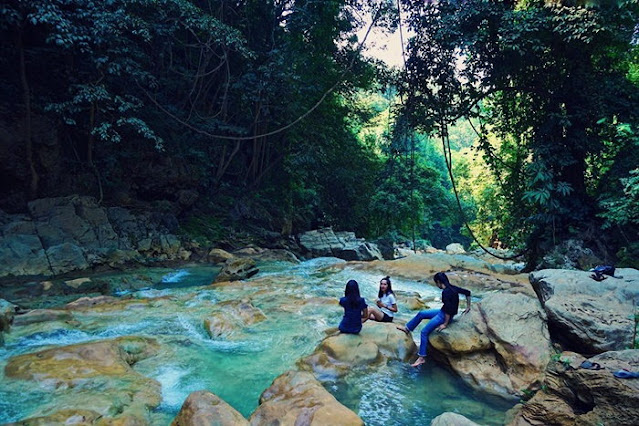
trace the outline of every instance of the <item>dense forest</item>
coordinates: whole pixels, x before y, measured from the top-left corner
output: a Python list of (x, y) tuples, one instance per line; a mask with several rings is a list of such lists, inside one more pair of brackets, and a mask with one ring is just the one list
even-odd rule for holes
[[(73, 194), (92, 195), (103, 204), (174, 212), (185, 235), (211, 243), (261, 230), (288, 235), (324, 226), (355, 232), (358, 236), (442, 247), (451, 242), (489, 246), (498, 238), (505, 247), (524, 253), (531, 269), (564, 241), (575, 240), (594, 251), (602, 261), (637, 267), (639, 245), (639, 4), (632, 0), (607, 1), (467, 0), (460, 1), (260, 0), (6, 0), (0, 6), (0, 112), (0, 209), (8, 213), (22, 213), (31, 199)], [(405, 67), (392, 68), (363, 54), (371, 27), (403, 32), (406, 39)]]

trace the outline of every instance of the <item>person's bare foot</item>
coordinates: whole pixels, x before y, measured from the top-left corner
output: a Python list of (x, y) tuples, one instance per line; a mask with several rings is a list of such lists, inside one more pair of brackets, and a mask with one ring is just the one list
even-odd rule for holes
[(412, 364), (410, 365), (413, 367), (418, 367), (418, 366), (423, 364), (426, 362), (426, 358), (421, 356), (419, 356), (416, 361)]
[(404, 326), (400, 326), (402, 325), (396, 327), (396, 328), (401, 331), (405, 333), (405, 334), (409, 334), (411, 332)]

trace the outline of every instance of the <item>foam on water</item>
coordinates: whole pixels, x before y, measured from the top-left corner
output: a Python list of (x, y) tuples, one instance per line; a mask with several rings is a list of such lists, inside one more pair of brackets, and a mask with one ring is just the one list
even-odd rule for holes
[(8, 344), (6, 348), (9, 351), (21, 348), (22, 347), (35, 347), (55, 345), (58, 346), (63, 346), (81, 343), (96, 339), (96, 337), (83, 331), (66, 329), (58, 329), (50, 332), (40, 332), (25, 336), (19, 339), (13, 344)]
[(169, 273), (163, 276), (161, 281), (164, 283), (177, 283), (183, 281), (184, 278), (190, 275), (190, 274), (187, 270), (181, 269), (174, 272)]
[[(160, 409), (168, 409), (171, 411), (179, 410), (189, 392), (184, 388), (183, 379), (192, 372), (188, 369), (172, 365), (164, 366), (151, 376), (156, 379), (161, 385), (162, 399), (162, 403)], [(198, 388), (197, 383), (190, 383), (190, 388)]]

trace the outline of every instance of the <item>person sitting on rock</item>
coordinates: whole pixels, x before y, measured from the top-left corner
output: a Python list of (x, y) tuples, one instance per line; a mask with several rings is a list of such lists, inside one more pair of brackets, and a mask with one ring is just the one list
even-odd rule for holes
[(398, 310), (396, 302), (396, 298), (392, 288), (390, 277), (387, 276), (381, 280), (378, 295), (376, 302), (378, 309), (373, 307), (369, 309), (369, 319), (374, 321), (383, 322), (393, 322), (394, 315)]
[(421, 332), (421, 340), (417, 360), (412, 364), (413, 368), (425, 363), (427, 354), (428, 340), (430, 333), (435, 330), (440, 331), (446, 328), (458, 312), (459, 300), (459, 294), (465, 294), (467, 306), (462, 314), (469, 312), (471, 307), (471, 291), (458, 287), (452, 286), (444, 272), (438, 272), (434, 277), (435, 284), (442, 290), (442, 294), (441, 298), (443, 305), (441, 309), (423, 310), (419, 312), (404, 326), (396, 327), (400, 330), (406, 333), (412, 332), (419, 324), (424, 319), (430, 319)]
[(339, 325), (339, 330), (343, 333), (357, 334), (361, 331), (362, 325), (369, 317), (368, 308), (364, 299), (360, 295), (359, 287), (357, 281), (353, 280), (349, 280), (346, 285), (345, 290), (345, 296), (340, 299), (339, 303), (344, 309), (344, 315)]

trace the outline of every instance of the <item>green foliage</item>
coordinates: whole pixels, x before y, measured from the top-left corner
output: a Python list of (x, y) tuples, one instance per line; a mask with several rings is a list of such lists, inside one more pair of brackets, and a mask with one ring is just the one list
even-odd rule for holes
[(542, 2), (492, 2), (478, 1), (467, 2), (428, 2), (413, 4), (410, 25), (416, 35), (410, 43), (409, 80), (403, 87), (409, 99), (407, 107), (414, 124), (425, 130), (447, 135), (447, 124), (463, 116), (478, 120), (480, 149), (497, 182), (509, 215), (500, 217), (501, 226), (508, 235), (517, 228), (520, 242), (527, 240), (532, 260), (556, 241), (575, 232), (587, 238), (589, 230), (597, 226), (597, 204), (593, 195), (604, 181), (608, 180), (607, 171), (624, 172), (619, 154), (629, 151), (639, 108), (639, 92), (629, 77), (637, 57), (631, 42), (639, 13), (637, 3), (627, 3), (623, 7), (612, 1), (583, 6), (546, 5)]

